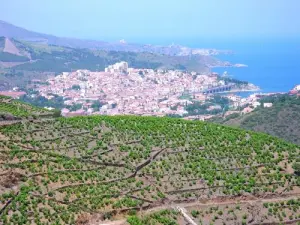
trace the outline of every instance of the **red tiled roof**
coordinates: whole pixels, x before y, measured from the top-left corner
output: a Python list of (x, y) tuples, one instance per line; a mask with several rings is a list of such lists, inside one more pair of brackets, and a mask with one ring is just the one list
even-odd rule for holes
[(18, 92), (4, 91), (0, 91), (0, 95), (8, 96), (13, 98), (17, 98), (21, 96), (26, 94), (26, 92)]

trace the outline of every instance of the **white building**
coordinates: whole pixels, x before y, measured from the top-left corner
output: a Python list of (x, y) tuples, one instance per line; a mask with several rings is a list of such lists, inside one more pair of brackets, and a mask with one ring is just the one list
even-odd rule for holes
[(265, 103), (263, 104), (264, 108), (269, 108), (273, 106), (273, 103)]
[(50, 110), (50, 111), (56, 109), (52, 107), (44, 107), (45, 109)]
[(128, 71), (128, 63), (124, 61), (108, 66), (109, 67), (105, 68), (105, 72), (114, 73), (127, 73)]
[(257, 101), (255, 103), (254, 101), (252, 105), (255, 107), (253, 108), (255, 108), (261, 105), (261, 103)]
[(298, 85), (294, 87), (294, 90), (299, 91), (300, 91), (300, 85)]
[(236, 95), (228, 95), (227, 98), (232, 101), (237, 102), (235, 101), (240, 101), (241, 99), (241, 97)]

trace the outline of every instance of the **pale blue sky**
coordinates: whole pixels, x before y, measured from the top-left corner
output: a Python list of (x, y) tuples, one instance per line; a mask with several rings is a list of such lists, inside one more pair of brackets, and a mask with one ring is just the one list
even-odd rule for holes
[(8, 0), (0, 0), (0, 19), (31, 30), (60, 36), (107, 40), (117, 40), (123, 38), (127, 40), (148, 40), (161, 38), (170, 40), (184, 38), (214, 38), (241, 37), (300, 36), (300, 0)]

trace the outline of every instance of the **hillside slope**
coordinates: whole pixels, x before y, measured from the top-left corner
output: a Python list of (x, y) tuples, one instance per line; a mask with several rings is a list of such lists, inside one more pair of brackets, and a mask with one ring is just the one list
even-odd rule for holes
[(18, 120), (26, 118), (49, 117), (58, 116), (60, 113), (57, 111), (50, 111), (43, 108), (36, 107), (27, 103), (12, 99), (12, 98), (5, 96), (0, 95), (0, 126), (2, 122), (16, 120)]
[(63, 38), (57, 37), (53, 35), (44, 34), (28, 30), (23, 28), (0, 20), (0, 36), (17, 39), (25, 40), (29, 41), (42, 43), (55, 45), (59, 45), (78, 48), (76, 47), (85, 48), (90, 48), (107, 44), (109, 43), (98, 41), (91, 41), (69, 38)]
[[(48, 76), (63, 72), (73, 71), (79, 69), (87, 69), (93, 71), (104, 71), (104, 68), (119, 61), (127, 61), (130, 67), (137, 68), (162, 69), (176, 69), (194, 71), (202, 73), (208, 73), (211, 67), (219, 65), (222, 62), (210, 56), (204, 56), (196, 55), (192, 57), (182, 56), (172, 56), (156, 54), (144, 52), (131, 52), (92, 50), (88, 49), (72, 48), (50, 45), (27, 42), (14, 39), (10, 39), (10, 52), (3, 51), (7, 46), (5, 45), (7, 38), (0, 37), (0, 89), (2, 84), (7, 83), (3, 89), (16, 86), (24, 86), (33, 79), (47, 80)], [(14, 52), (19, 54), (13, 54)]]
[(158, 54), (162, 54), (176, 56), (186, 56), (191, 54), (196, 55), (209, 55), (228, 54), (232, 54), (232, 51), (225, 50), (207, 49), (193, 49), (191, 48), (173, 44), (168, 46), (162, 46), (146, 44), (146, 45), (122, 42), (109, 42), (71, 38), (58, 37), (53, 35), (44, 34), (36, 32), (31, 31), (0, 20), (0, 36), (4, 36), (9, 38), (13, 38), (38, 43), (61, 46), (75, 48), (82, 48), (95, 49), (109, 51), (115, 51), (138, 52), (146, 52)]
[[(86, 224), (97, 217), (99, 221), (121, 217), (157, 207), (161, 209), (175, 204), (193, 202), (197, 204), (201, 198), (203, 207), (205, 201), (228, 200), (236, 198), (253, 199), (267, 198), (272, 202), (272, 196), (279, 196), (283, 202), (300, 194), (299, 181), (291, 166), (299, 157), (299, 147), (266, 135), (213, 124), (176, 119), (127, 116), (92, 116), (88, 117), (60, 118), (44, 121), (25, 121), (13, 125), (0, 127), (0, 134), (2, 139), (0, 155), (2, 171), (0, 177), (0, 224)], [(138, 218), (132, 217), (127, 220), (131, 224), (164, 224), (184, 224), (183, 219), (177, 219), (177, 212), (164, 211), (150, 216), (148, 222), (139, 222)], [(267, 213), (266, 217), (262, 217), (256, 222), (279, 221), (277, 217)], [(224, 218), (220, 212), (218, 219), (211, 217), (206, 224), (210, 224), (214, 221), (221, 222)], [(244, 218), (246, 224), (254, 221), (250, 211)], [(298, 219), (296, 214), (286, 220)], [(229, 220), (240, 222), (238, 217)], [(295, 200), (297, 206), (299, 200)]]
[[(110, 64), (120, 61), (127, 61), (131, 67), (140, 68), (150, 68), (154, 69), (163, 68), (171, 69), (194, 70), (198, 72), (207, 72), (210, 67), (217, 66), (223, 62), (210, 56), (200, 56), (200, 55), (191, 57), (183, 56), (172, 56), (142, 52), (103, 51), (97, 50), (74, 48), (64, 47), (52, 45), (34, 43), (0, 37), (0, 54), (12, 56), (6, 60), (4, 57), (0, 58), (0, 61), (9, 62), (18, 61), (18, 59), (25, 58), (29, 63), (13, 68), (21, 70), (32, 70), (45, 72), (46, 71), (57, 72), (68, 71), (80, 68), (81, 69), (102, 70)], [(14, 57), (17, 59), (10, 59)]]
[(233, 125), (238, 126), (242, 128), (255, 131), (268, 133), (268, 134), (285, 139), (285, 140), (300, 144), (300, 98), (295, 96), (282, 95), (277, 97), (267, 98), (262, 101), (265, 102), (273, 102), (273, 107), (269, 108), (265, 108), (261, 107), (257, 108), (254, 112), (224, 122), (224, 124), (229, 125)]
[[(15, 41), (4, 37), (0, 37), (0, 63), (10, 63), (21, 62), (19, 63), (29, 62), (30, 60), (30, 56), (27, 52), (23, 51), (16, 46), (16, 42)], [(1, 69), (1, 64), (0, 67)]]

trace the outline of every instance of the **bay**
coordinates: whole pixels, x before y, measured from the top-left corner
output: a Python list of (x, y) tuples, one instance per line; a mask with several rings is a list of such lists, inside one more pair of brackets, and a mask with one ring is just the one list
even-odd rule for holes
[(225, 70), (230, 75), (237, 79), (248, 81), (261, 87), (262, 92), (286, 92), (293, 88), (295, 85), (300, 84), (300, 42), (293, 40), (283, 40), (281, 41), (276, 41), (253, 43), (246, 43), (242, 46), (231, 46), (231, 49), (236, 53), (233, 55), (225, 55), (219, 56), (220, 59), (227, 60), (233, 63), (240, 63), (248, 65), (248, 67), (243, 67), (237, 68), (233, 67), (229, 68), (214, 68), (213, 71), (222, 74)]
[(237, 68), (233, 67), (223, 68), (213, 68), (212, 71), (222, 74), (226, 71), (233, 78), (250, 82), (260, 87), (262, 92), (286, 92), (293, 88), (295, 85), (300, 84), (300, 38), (292, 37), (246, 38), (238, 38), (234, 37), (225, 39), (216, 37), (218, 38), (205, 39), (203, 38), (183, 38), (174, 40), (170, 39), (149, 40), (151, 43), (167, 45), (167, 43), (172, 43), (195, 48), (210, 48), (228, 50), (233, 50), (235, 54), (229, 55), (218, 55), (217, 58), (223, 60), (228, 61), (234, 64), (239, 63), (248, 65), (248, 67), (241, 67)]

